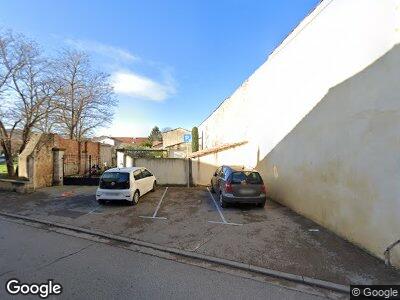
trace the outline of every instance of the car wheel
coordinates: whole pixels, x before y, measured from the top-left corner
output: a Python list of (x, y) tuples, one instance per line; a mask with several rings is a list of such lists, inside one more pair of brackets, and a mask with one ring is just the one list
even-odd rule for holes
[(101, 199), (100, 199), (96, 201), (99, 202), (97, 203), (101, 205), (105, 204), (105, 201)]
[(150, 191), (153, 192), (156, 190), (156, 181), (154, 181), (152, 190)]
[(139, 201), (139, 199), (140, 195), (138, 191), (137, 190), (134, 194), (133, 198), (131, 202), (131, 205), (136, 205)]
[(220, 193), (219, 200), (220, 207), (225, 208), (227, 207), (227, 204), (223, 199), (222, 193)]
[(261, 203), (258, 203), (257, 206), (258, 207), (262, 208), (265, 207), (265, 202)]

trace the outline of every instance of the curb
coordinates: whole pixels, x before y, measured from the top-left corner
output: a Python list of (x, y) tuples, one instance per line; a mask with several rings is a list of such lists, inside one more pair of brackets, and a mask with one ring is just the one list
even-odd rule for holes
[(350, 287), (345, 285), (338, 284), (309, 277), (297, 275), (265, 268), (243, 263), (215, 257), (205, 255), (193, 252), (164, 246), (129, 238), (94, 230), (82, 228), (70, 225), (58, 223), (10, 213), (0, 212), (0, 216), (2, 216), (29, 221), (63, 229), (68, 229), (76, 232), (83, 233), (122, 242), (144, 247), (160, 251), (178, 255), (190, 258), (223, 265), (234, 268), (257, 273), (273, 277), (287, 280), (303, 284), (349, 294), (350, 290)]

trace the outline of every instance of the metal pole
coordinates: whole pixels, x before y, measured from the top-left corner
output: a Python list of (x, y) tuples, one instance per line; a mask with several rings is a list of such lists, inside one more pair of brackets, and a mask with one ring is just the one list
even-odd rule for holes
[(186, 143), (186, 148), (187, 152), (186, 150), (187, 154), (186, 156), (187, 162), (187, 186), (189, 189), (190, 185), (190, 164), (188, 156), (188, 143)]

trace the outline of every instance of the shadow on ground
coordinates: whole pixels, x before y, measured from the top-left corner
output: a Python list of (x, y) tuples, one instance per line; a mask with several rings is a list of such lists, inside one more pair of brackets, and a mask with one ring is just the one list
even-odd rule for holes
[(221, 217), (208, 191), (204, 188), (169, 187), (157, 213), (157, 217), (163, 217), (167, 219), (155, 219), (145, 218), (153, 215), (166, 187), (160, 187), (153, 193), (149, 193), (141, 198), (138, 205), (134, 206), (121, 202), (99, 205), (94, 198), (95, 187), (64, 186), (44, 189), (36, 193), (24, 195), (0, 192), (0, 211), (18, 214), (110, 233), (158, 244), (223, 258), (281, 271), (342, 284), (392, 284), (400, 282), (400, 271), (385, 266), (383, 262), (311, 221), (297, 214), (286, 207), (269, 200), (263, 209), (247, 205), (236, 206), (220, 210), (227, 222), (238, 224), (237, 226), (213, 222), (222, 222)]

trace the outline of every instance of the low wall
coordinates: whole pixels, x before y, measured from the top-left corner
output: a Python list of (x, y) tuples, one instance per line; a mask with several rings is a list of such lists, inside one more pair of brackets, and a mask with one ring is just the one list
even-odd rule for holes
[(187, 160), (178, 158), (137, 158), (132, 160), (132, 166), (143, 167), (147, 168), (151, 172), (156, 176), (158, 184), (165, 185), (169, 184), (172, 185), (187, 185), (188, 179), (188, 167)]
[(34, 191), (34, 187), (32, 182), (28, 181), (20, 180), (4, 179), (0, 179), (0, 191), (14, 191), (20, 193), (27, 193), (32, 192)]

